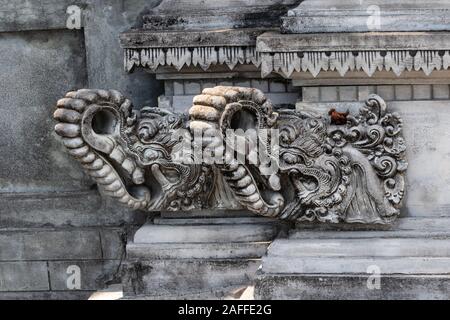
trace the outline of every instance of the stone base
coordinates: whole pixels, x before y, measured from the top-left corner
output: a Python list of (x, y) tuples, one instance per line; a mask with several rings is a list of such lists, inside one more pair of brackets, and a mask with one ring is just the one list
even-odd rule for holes
[(282, 274), (276, 275), (271, 274), (258, 277), (255, 292), (255, 298), (265, 300), (290, 300), (294, 299), (307, 300), (422, 300), (446, 300), (450, 298), (450, 276), (446, 275), (386, 275), (381, 277), (380, 282), (380, 289), (370, 289), (367, 287), (368, 275), (341, 274), (337, 275), (321, 274), (302, 275), (298, 274), (286, 275)]
[(253, 285), (255, 276), (267, 247), (272, 239), (277, 235), (280, 229), (280, 224), (273, 220), (256, 217), (232, 217), (228, 218), (205, 218), (201, 219), (191, 218), (157, 218), (153, 224), (148, 223), (136, 232), (133, 242), (127, 245), (127, 259), (124, 264), (123, 272), (124, 299), (219, 299), (225, 297), (232, 291), (236, 289)]
[(289, 239), (277, 239), (270, 245), (267, 255), (263, 259), (261, 272), (258, 276), (255, 291), (255, 299), (429, 299), (450, 299), (450, 218), (415, 219), (400, 219), (398, 226), (390, 230), (354, 231), (329, 229), (313, 230), (306, 228), (291, 232)]

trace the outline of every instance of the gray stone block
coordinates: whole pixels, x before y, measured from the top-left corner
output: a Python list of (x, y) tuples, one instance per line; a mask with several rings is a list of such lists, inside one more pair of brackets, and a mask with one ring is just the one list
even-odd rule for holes
[(202, 90), (206, 88), (212, 88), (218, 85), (217, 84), (214, 80), (203, 80), (202, 83)]
[(91, 182), (79, 167), (61, 147), (61, 143), (55, 139), (51, 129), (55, 124), (50, 116), (57, 100), (70, 90), (87, 86), (86, 62), (83, 47), (83, 34), (79, 31), (59, 30), (57, 31), (42, 31), (30, 33), (3, 33), (1, 39), (2, 53), (0, 57), (1, 74), (0, 79), (1, 96), (0, 107), (3, 111), (0, 120), (0, 133), (5, 143), (0, 144), (0, 192), (5, 193), (70, 191), (89, 188)]
[(337, 87), (333, 86), (328, 86), (330, 87), (320, 87), (320, 101), (324, 102), (333, 101), (338, 101), (338, 94)]
[(277, 226), (273, 224), (251, 224), (229, 225), (183, 225), (156, 225), (146, 224), (135, 233), (134, 239), (134, 243), (142, 244), (155, 243), (177, 243), (181, 242), (200, 243), (205, 242), (209, 243), (224, 242), (248, 242), (265, 241), (273, 239), (276, 235), (278, 230)]
[(427, 2), (422, 2), (414, 0), (405, 0), (399, 3), (388, 0), (378, 0), (368, 3), (355, 0), (342, 0), (338, 1), (326, 0), (308, 0), (302, 2), (298, 7), (289, 11), (287, 17), (282, 18), (282, 30), (287, 33), (328, 33), (369, 32), (373, 31), (386, 32), (404, 31), (408, 32), (415, 31), (441, 31), (450, 30), (448, 23), (448, 14), (450, 10), (450, 6), (446, 0)]
[[(269, 246), (268, 253), (271, 257), (290, 257), (294, 258), (319, 257), (360, 257), (368, 255), (372, 257), (389, 257), (393, 258), (400, 257), (450, 257), (450, 239), (426, 239), (414, 240), (406, 238), (380, 238), (372, 237), (364, 239), (347, 239), (343, 238), (339, 239), (278, 239)], [(297, 249), (302, 247), (302, 251)]]
[(373, 283), (369, 278), (370, 274), (362, 275), (330, 275), (319, 274), (315, 275), (267, 275), (257, 278), (255, 289), (255, 299), (265, 300), (270, 299), (276, 300), (281, 299), (310, 300), (426, 300), (434, 300), (438, 299), (447, 300), (450, 298), (450, 276), (446, 275), (383, 275), (380, 279), (380, 289), (373, 288), (369, 289), (367, 282)]
[(244, 287), (250, 285), (260, 264), (260, 260), (234, 259), (225, 259), (209, 260), (197, 259), (195, 260), (160, 260), (127, 262), (124, 266), (125, 272), (124, 281), (124, 296), (147, 295), (155, 297), (173, 296), (190, 296), (200, 292), (211, 292), (229, 287)]
[(431, 85), (413, 85), (413, 99), (416, 100), (430, 100), (432, 97), (432, 89)]
[(185, 94), (184, 89), (184, 85), (183, 81), (174, 81), (173, 84), (174, 95), (183, 95)]
[(376, 87), (377, 91), (377, 94), (382, 97), (386, 101), (390, 101), (395, 100), (395, 95), (394, 86), (390, 85), (385, 85), (387, 86), (378, 86)]
[(282, 93), (286, 92), (286, 82), (284, 81), (270, 80), (269, 83), (269, 92), (272, 93)]
[(258, 89), (265, 93), (269, 92), (269, 85), (268, 80), (264, 80), (252, 79), (251, 82), (251, 87)]
[(175, 112), (183, 113), (187, 113), (190, 107), (192, 107), (194, 95), (182, 95), (178, 96), (174, 96), (173, 99), (173, 108)]
[(450, 86), (445, 84), (443, 85), (433, 85), (432, 87), (433, 95), (433, 99), (449, 99), (450, 97)]
[(128, 235), (126, 230), (122, 229), (106, 229), (101, 230), (100, 233), (102, 248), (102, 259), (120, 259), (124, 258), (125, 254), (125, 247), (127, 240)]
[(371, 93), (372, 94), (376, 93), (376, 87), (374, 86), (358, 86), (358, 101), (365, 101)]
[(267, 96), (266, 97), (271, 100), (274, 105), (295, 105), (295, 104), (298, 100), (301, 94), (297, 93), (269, 93), (265, 95)]
[(372, 266), (376, 266), (384, 274), (407, 274), (411, 275), (418, 274), (428, 274), (432, 275), (439, 274), (446, 274), (450, 273), (450, 257), (361, 257), (363, 258), (355, 257), (310, 257), (306, 258), (280, 257), (269, 257), (263, 258), (262, 267), (263, 272), (269, 274), (359, 274), (368, 272)]
[(266, 252), (269, 242), (253, 242), (235, 243), (231, 242), (229, 243), (167, 243), (145, 244), (137, 244), (131, 243), (127, 245), (127, 259), (139, 259), (143, 260), (160, 259), (260, 259)]
[(103, 289), (109, 281), (120, 281), (120, 276), (119, 272), (120, 260), (87, 261), (83, 260), (72, 260), (70, 261), (49, 261), (49, 272), (51, 288), (52, 291), (68, 291), (72, 289), (70, 280), (73, 278), (69, 278), (74, 275), (73, 270), (68, 268), (75, 266), (79, 268), (80, 272), (80, 288), (73, 289), (74, 292), (80, 290), (82, 291)]
[(355, 86), (340, 86), (338, 87), (339, 93), (339, 100), (342, 101), (358, 101), (357, 92), (357, 87)]
[(395, 88), (395, 100), (411, 100), (413, 99), (412, 92), (412, 86), (410, 85), (396, 85)]
[(27, 194), (22, 193), (16, 194), (5, 194), (0, 197), (0, 228), (4, 227), (17, 228), (42, 227), (103, 227), (120, 226), (125, 224), (136, 225), (144, 224), (145, 216), (142, 212), (133, 211), (122, 206), (118, 206), (114, 201), (107, 199), (103, 199), (97, 191), (79, 191), (77, 192), (70, 192)]
[(242, 87), (251, 87), (251, 80), (246, 80), (242, 79), (240, 80), (234, 81), (233, 85), (235, 86)]
[(0, 262), (0, 292), (15, 291), (47, 291), (50, 289), (47, 269), (47, 263), (42, 261), (34, 261), (32, 262)]
[(42, 229), (21, 231), (12, 229), (14, 230), (0, 232), (0, 260), (49, 260), (72, 259), (102, 259), (102, 251), (99, 232), (98, 230), (81, 230), (77, 229), (55, 230), (48, 230)]
[(302, 100), (305, 102), (319, 102), (320, 100), (320, 96), (319, 87), (303, 87), (302, 90)]
[(26, 292), (0, 292), (0, 300), (87, 300), (95, 291), (28, 291)]
[(186, 95), (196, 95), (200, 94), (202, 90), (201, 86), (201, 82), (200, 80), (198, 81), (185, 81), (184, 86), (184, 90)]
[(65, 12), (70, 5), (77, 5), (83, 9), (84, 6), (82, 1), (60, 0), (52, 0), (41, 3), (33, 2), (22, 0), (16, 0), (14, 1), (1, 1), (2, 9), (0, 13), (0, 32), (28, 31), (33, 30), (60, 29), (66, 28), (66, 22), (69, 15)]
[(255, 217), (234, 217), (221, 217), (213, 218), (209, 217), (195, 218), (187, 218), (189, 217), (181, 218), (155, 218), (152, 222), (156, 225), (228, 225), (255, 224), (266, 224), (264, 223), (273, 224), (279, 224), (279, 221), (274, 219), (257, 216)]

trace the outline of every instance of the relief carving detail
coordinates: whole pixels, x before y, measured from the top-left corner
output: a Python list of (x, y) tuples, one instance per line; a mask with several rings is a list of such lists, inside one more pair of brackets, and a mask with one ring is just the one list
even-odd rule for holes
[[(406, 148), (402, 133), (402, 120), (397, 113), (389, 112), (385, 102), (379, 96), (373, 95), (357, 111), (345, 114), (346, 120), (339, 125), (332, 121), (329, 114), (281, 109), (276, 110), (262, 92), (256, 89), (235, 87), (217, 87), (203, 90), (202, 94), (195, 97), (188, 115), (174, 113), (167, 109), (145, 107), (139, 110), (134, 109), (130, 101), (114, 90), (81, 90), (69, 93), (58, 102), (54, 117), (58, 122), (55, 129), (69, 153), (80, 162), (84, 169), (98, 184), (102, 193), (134, 209), (149, 211), (174, 210), (188, 210), (208, 208), (243, 208), (263, 216), (296, 221), (314, 221), (332, 223), (352, 223), (383, 224), (392, 222), (398, 215), (405, 194)], [(239, 149), (234, 136), (228, 133), (238, 131), (253, 134), (241, 136), (246, 147)], [(215, 161), (203, 156), (213, 153)]]

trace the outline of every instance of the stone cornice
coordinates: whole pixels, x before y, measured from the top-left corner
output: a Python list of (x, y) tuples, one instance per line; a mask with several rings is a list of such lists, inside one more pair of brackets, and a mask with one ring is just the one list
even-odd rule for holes
[(148, 48), (199, 47), (237, 46), (256, 46), (257, 37), (266, 32), (268, 29), (250, 28), (245, 29), (230, 29), (198, 31), (161, 31), (139, 30), (133, 30), (120, 34), (120, 40), (121, 46), (126, 49)]
[(450, 67), (450, 33), (446, 32), (440, 33), (412, 32), (401, 33), (395, 32), (383, 33), (379, 32), (363, 33), (294, 34), (282, 34), (275, 32), (268, 32), (257, 38), (257, 50), (261, 55), (261, 70), (263, 78), (274, 71), (288, 78), (295, 72), (310, 72), (315, 78), (321, 71), (337, 71), (343, 78), (348, 71), (363, 71), (370, 77), (377, 71), (391, 71), (399, 76), (405, 71), (417, 71), (421, 70), (428, 76), (435, 70), (444, 70)]
[(271, 31), (263, 33), (261, 29), (243, 30), (200, 31), (192, 32), (130, 32), (122, 35), (121, 42), (125, 50), (125, 69), (130, 72), (134, 67), (143, 67), (155, 71), (162, 66), (172, 66), (178, 71), (185, 67), (197, 67), (206, 71), (217, 65), (226, 65), (232, 70), (239, 64), (251, 64), (261, 69), (261, 76), (265, 77), (274, 72), (288, 78), (295, 72), (309, 72), (315, 77), (322, 71), (337, 71), (343, 78), (348, 71), (363, 71), (370, 77), (377, 71), (391, 71), (399, 77), (404, 71), (422, 71), (428, 76), (435, 70), (447, 70), (450, 66), (450, 33), (446, 32), (425, 33), (421, 32), (394, 33), (301, 34), (282, 34)]
[(288, 78), (295, 72), (310, 72), (315, 78), (321, 71), (337, 71), (343, 78), (348, 71), (363, 71), (370, 77), (377, 71), (393, 71), (398, 77), (405, 71), (422, 71), (428, 76), (435, 70), (445, 70), (450, 68), (450, 55), (449, 51), (434, 50), (418, 51), (412, 52), (408, 50), (404, 51), (359, 51), (305, 52), (298, 52), (261, 53), (261, 70), (263, 78), (273, 72), (279, 73)]
[(125, 49), (124, 62), (126, 71), (130, 71), (135, 67), (141, 67), (148, 68), (154, 71), (161, 66), (171, 66), (175, 68), (179, 71), (184, 67), (198, 67), (205, 71), (216, 65), (227, 65), (232, 71), (238, 63), (243, 64), (252, 64), (258, 68), (261, 66), (261, 55), (257, 52), (255, 46), (226, 46), (214, 47), (208, 46), (206, 47), (180, 47), (158, 48), (136, 49)]
[(259, 68), (261, 64), (260, 54), (256, 52), (256, 38), (267, 30), (247, 28), (249, 29), (230, 29), (211, 31), (192, 31), (184, 32), (170, 31), (164, 32), (139, 30), (121, 34), (121, 44), (125, 51), (124, 61), (125, 69), (130, 72), (134, 67), (141, 67), (148, 68), (154, 71), (161, 66), (171, 66), (178, 70), (191, 66), (198, 67), (205, 71), (216, 65), (226, 65), (232, 70), (238, 64), (251, 64)]

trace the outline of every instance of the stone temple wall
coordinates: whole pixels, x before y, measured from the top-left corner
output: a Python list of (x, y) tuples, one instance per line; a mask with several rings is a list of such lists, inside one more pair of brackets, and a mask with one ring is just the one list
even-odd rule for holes
[[(88, 87), (115, 88), (133, 97), (138, 105), (154, 105), (162, 87), (151, 75), (141, 71), (130, 75), (123, 71), (123, 58), (118, 39), (119, 33), (133, 26), (140, 12), (151, 9), (157, 1), (44, 1), (0, 0), (0, 126), (1, 137), (0, 151), (0, 298), (85, 298), (108, 283), (117, 282), (117, 270), (124, 253), (124, 244), (130, 231), (137, 225), (142, 224), (142, 216), (129, 210), (118, 207), (101, 198), (92, 181), (79, 170), (79, 165), (66, 154), (50, 129), (55, 125), (51, 117), (57, 100), (70, 90)], [(81, 290), (68, 290), (68, 266), (77, 265), (83, 274)], [(67, 7), (77, 5), (82, 11), (81, 29), (67, 29)]]
[[(0, 299), (15, 298), (88, 298), (91, 293), (108, 285), (122, 283), (125, 297), (163, 298), (206, 297), (222, 297), (237, 286), (256, 285), (256, 298), (303, 298), (341, 298), (342, 293), (325, 288), (343, 288), (346, 297), (389, 298), (433, 297), (448, 298), (450, 203), (448, 197), (450, 190), (449, 143), (450, 57), (448, 25), (439, 22), (448, 16), (448, 4), (442, 13), (433, 11), (416, 20), (398, 19), (398, 14), (385, 16), (389, 23), (376, 34), (357, 27), (362, 16), (358, 10), (350, 23), (340, 23), (357, 0), (260, 0), (228, 0), (223, 2), (212, 0), (48, 0), (44, 3), (21, 0), (0, 0), (0, 173)], [(85, 88), (117, 90), (132, 100), (136, 107), (157, 106), (162, 114), (188, 111), (195, 96), (216, 85), (259, 88), (278, 110), (327, 112), (334, 108), (341, 112), (358, 110), (370, 94), (377, 94), (388, 103), (389, 109), (401, 115), (409, 165), (406, 177), (406, 194), (398, 225), (392, 229), (367, 231), (351, 226), (334, 227), (283, 223), (256, 216), (232, 201), (223, 207), (188, 211), (163, 211), (153, 219), (153, 213), (134, 211), (101, 194), (97, 185), (67, 151), (53, 130), (56, 123), (52, 118), (56, 102), (69, 91)], [(366, 264), (371, 264), (376, 257), (385, 264), (388, 286), (378, 295), (364, 287)], [(73, 28), (73, 4), (82, 11), (80, 28)], [(82, 276), (80, 288), (71, 283), (71, 274), (79, 268)], [(332, 20), (317, 5), (334, 8)], [(233, 200), (228, 189), (224, 189), (224, 200)], [(392, 1), (378, 0), (381, 5), (390, 5)], [(434, 280), (422, 286), (429, 274)], [(367, 247), (361, 247), (359, 239), (365, 239)], [(335, 244), (340, 239), (344, 240), (337, 250)], [(406, 275), (396, 279), (399, 270)], [(322, 284), (322, 274), (329, 274)]]

